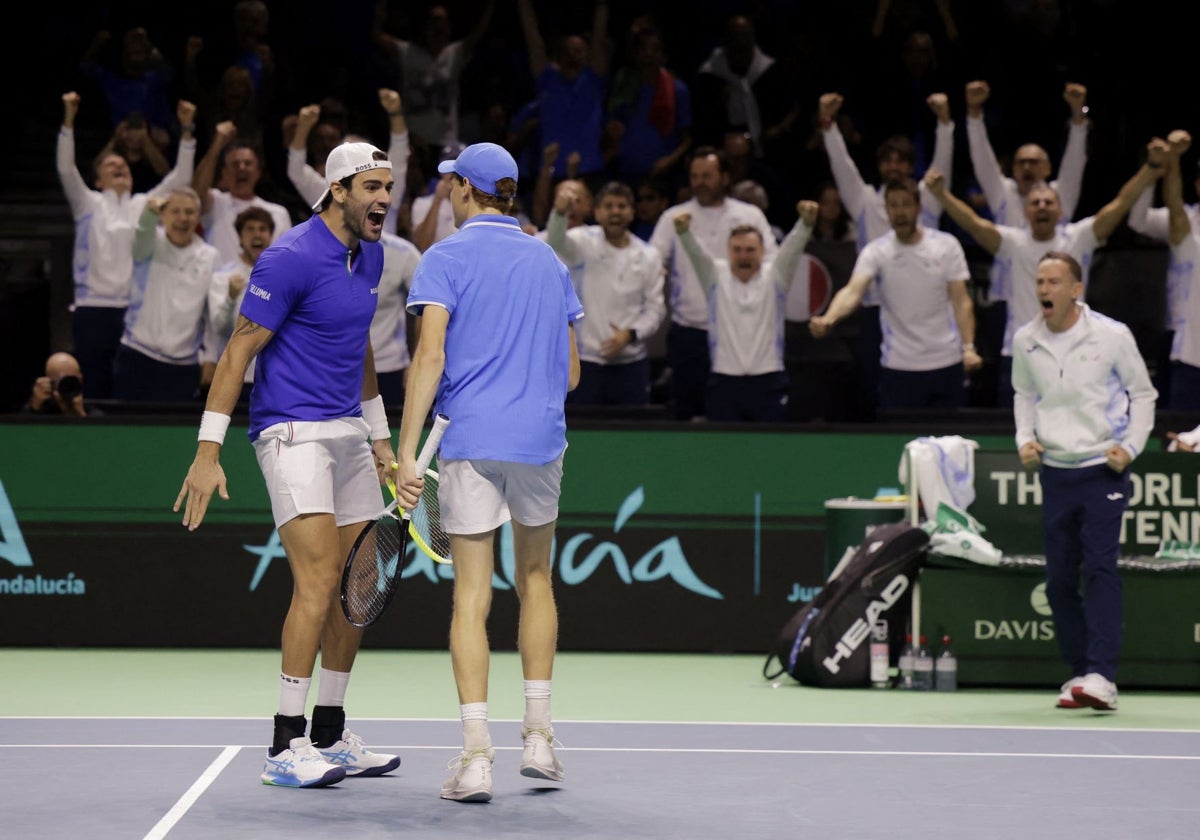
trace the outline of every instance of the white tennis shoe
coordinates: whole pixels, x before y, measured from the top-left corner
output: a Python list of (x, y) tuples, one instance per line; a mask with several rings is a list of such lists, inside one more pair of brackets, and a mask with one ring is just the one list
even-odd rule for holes
[(523, 750), (520, 772), (523, 776), (558, 782), (564, 779), (564, 768), (554, 749), (554, 745), (563, 746), (554, 737), (554, 731), (552, 727), (544, 728), (522, 728)]
[(346, 777), (346, 768), (328, 763), (307, 737), (298, 737), (290, 740), (288, 748), (273, 756), (268, 754), (261, 777), (262, 783), (270, 785), (301, 788), (326, 786), (336, 784)]
[(1076, 676), (1072, 678), (1063, 684), (1059, 693), (1056, 704), (1057, 708), (1070, 709), (1075, 709), (1082, 708), (1084, 704), (1075, 699), (1072, 690), (1075, 686), (1082, 684), (1084, 678)]
[(1098, 673), (1092, 672), (1083, 677), (1079, 684), (1071, 688), (1073, 698), (1082, 705), (1103, 711), (1112, 711), (1117, 709), (1117, 685)]
[(447, 769), (454, 771), (452, 776), (443, 783), (441, 791), (441, 798), (461, 802), (486, 802), (492, 800), (493, 788), (493, 777), (492, 768), (494, 751), (490, 749), (469, 751), (464, 751), (448, 763)]
[(361, 737), (347, 729), (343, 731), (342, 738), (330, 746), (317, 748), (324, 760), (330, 764), (344, 767), (346, 777), (365, 777), (381, 775), (395, 770), (401, 763), (400, 757), (396, 755), (376, 753), (366, 749)]

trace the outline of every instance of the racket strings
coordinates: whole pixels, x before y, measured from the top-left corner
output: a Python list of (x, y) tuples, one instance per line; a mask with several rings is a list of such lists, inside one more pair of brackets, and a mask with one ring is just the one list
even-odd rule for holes
[(424, 481), (424, 488), (417, 505), (411, 512), (411, 529), (416, 539), (425, 544), (423, 548), (441, 562), (449, 562), (451, 558), (450, 537), (442, 528), (438, 492), (438, 479), (434, 471), (427, 471)]
[(392, 598), (402, 571), (400, 554), (403, 549), (403, 533), (399, 522), (388, 515), (371, 524), (362, 535), (344, 572), (342, 601), (346, 618), (357, 626), (366, 626), (377, 620)]

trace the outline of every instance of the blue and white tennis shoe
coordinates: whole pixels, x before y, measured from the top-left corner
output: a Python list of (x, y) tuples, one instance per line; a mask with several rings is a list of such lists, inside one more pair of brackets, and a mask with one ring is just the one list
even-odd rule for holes
[(291, 740), (288, 748), (273, 756), (268, 755), (261, 775), (262, 783), (270, 785), (301, 788), (329, 786), (341, 781), (348, 774), (345, 768), (327, 762), (307, 737), (298, 737)]
[(401, 763), (400, 757), (396, 755), (375, 753), (365, 748), (363, 740), (360, 736), (347, 729), (343, 731), (342, 738), (329, 746), (317, 748), (324, 761), (332, 765), (343, 767), (347, 777), (365, 777), (381, 775), (395, 770)]

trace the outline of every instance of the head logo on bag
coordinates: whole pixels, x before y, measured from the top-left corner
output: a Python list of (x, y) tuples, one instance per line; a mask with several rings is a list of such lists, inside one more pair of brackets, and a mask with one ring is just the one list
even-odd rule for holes
[(908, 590), (910, 582), (905, 574), (897, 574), (883, 590), (878, 598), (873, 600), (868, 604), (864, 617), (856, 619), (836, 643), (833, 653), (822, 660), (822, 666), (831, 673), (836, 674), (840, 671), (842, 661), (850, 657), (870, 634), (870, 629), (878, 618), (886, 614), (899, 600), (902, 595)]

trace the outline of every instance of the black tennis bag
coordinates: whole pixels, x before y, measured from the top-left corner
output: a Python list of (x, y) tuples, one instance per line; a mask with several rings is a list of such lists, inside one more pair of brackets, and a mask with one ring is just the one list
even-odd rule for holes
[(905, 635), (905, 618), (911, 602), (911, 594), (931, 540), (924, 530), (907, 522), (880, 524), (871, 530), (844, 569), (825, 585), (813, 600), (800, 609), (783, 628), (763, 667), (763, 676), (770, 680), (786, 672), (803, 685), (819, 687), (863, 687), (869, 684), (869, 639), (872, 626), (879, 617), (889, 620), (889, 659), (893, 662)]

